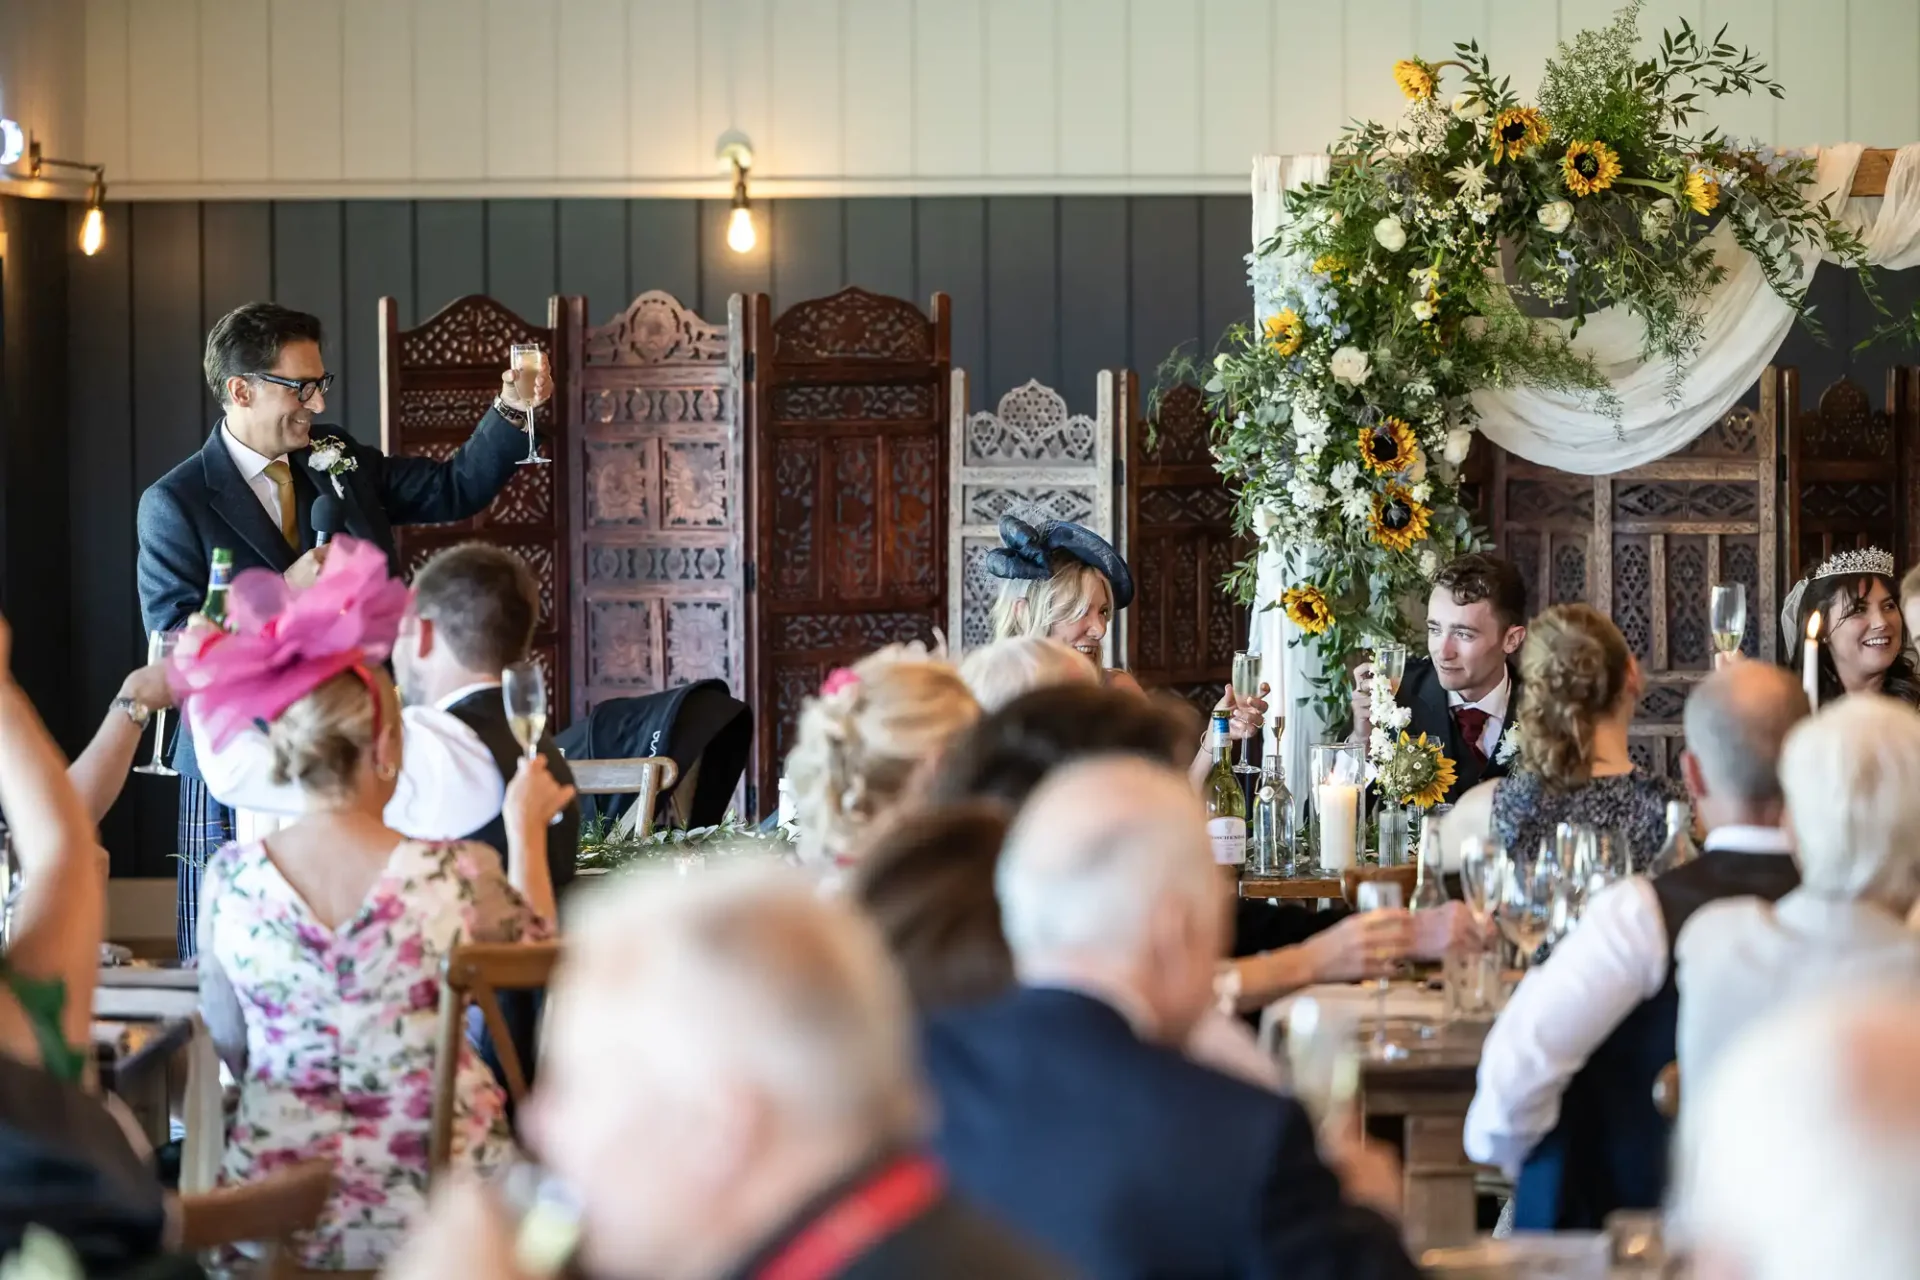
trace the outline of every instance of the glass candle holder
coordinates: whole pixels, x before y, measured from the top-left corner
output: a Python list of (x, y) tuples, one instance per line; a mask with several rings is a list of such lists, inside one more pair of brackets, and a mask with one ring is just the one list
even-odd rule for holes
[(1312, 834), (1320, 870), (1334, 875), (1356, 865), (1360, 848), (1365, 782), (1365, 747), (1359, 743), (1317, 743), (1310, 746), (1310, 786), (1314, 815)]

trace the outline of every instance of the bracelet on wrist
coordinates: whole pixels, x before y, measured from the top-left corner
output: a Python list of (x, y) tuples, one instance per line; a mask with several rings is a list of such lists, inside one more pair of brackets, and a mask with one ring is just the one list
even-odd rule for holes
[(123, 713), (137, 728), (144, 729), (152, 717), (152, 710), (130, 696), (120, 695), (115, 698), (111, 704), (114, 709)]
[(524, 430), (527, 425), (527, 415), (525, 411), (514, 407), (506, 402), (505, 398), (497, 396), (494, 401), (492, 406), (495, 412), (515, 427)]

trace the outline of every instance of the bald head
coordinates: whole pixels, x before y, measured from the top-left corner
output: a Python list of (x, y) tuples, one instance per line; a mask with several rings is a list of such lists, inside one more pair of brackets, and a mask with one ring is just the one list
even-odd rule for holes
[(1738, 1280), (1799, 1280), (1811, 1276), (1843, 1276), (1850, 1280), (1903, 1280), (1920, 1274), (1920, 1219), (1911, 1211), (1920, 1201), (1920, 1076), (1911, 1067), (1920, 1057), (1920, 1002), (1911, 995), (1885, 993), (1825, 998), (1793, 1009), (1753, 1029), (1727, 1053), (1683, 1111), (1681, 1157), (1677, 1190), (1682, 1225), (1701, 1255)]
[(1719, 821), (1774, 820), (1781, 800), (1778, 763), (1783, 742), (1794, 725), (1809, 714), (1809, 705), (1801, 685), (1790, 672), (1769, 663), (1742, 660), (1710, 675), (1695, 688), (1685, 704), (1684, 723), (1687, 750), (1695, 765), (1687, 777), (1697, 803), (1744, 811)]

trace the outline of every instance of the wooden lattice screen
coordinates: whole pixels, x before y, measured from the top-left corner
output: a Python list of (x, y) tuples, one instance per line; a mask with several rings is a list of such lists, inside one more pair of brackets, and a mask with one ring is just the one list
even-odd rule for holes
[[(384, 453), (447, 459), (466, 441), (500, 389), (512, 344), (537, 343), (545, 350), (557, 384), (552, 405), (565, 405), (569, 391), (564, 364), (553, 355), (569, 349), (569, 331), (557, 299), (551, 300), (547, 328), (533, 326), (490, 298), (474, 295), (455, 300), (415, 329), (400, 330), (396, 299), (380, 299), (381, 445)], [(571, 703), (566, 639), (570, 575), (566, 529), (566, 467), (556, 464), (517, 467), (506, 487), (486, 511), (472, 520), (446, 525), (400, 527), (395, 538), (407, 576), (436, 551), (462, 542), (481, 541), (508, 548), (527, 561), (540, 585), (541, 614), (534, 638), (534, 655), (544, 666), (555, 727), (566, 720)], [(550, 405), (541, 414), (542, 452), (550, 456), (555, 448), (554, 409)]]
[(749, 573), (749, 699), (756, 708), (755, 769), (757, 808), (768, 808), (804, 699), (815, 692), (828, 672), (893, 641), (930, 640), (947, 622), (947, 426), (950, 361), (949, 303), (945, 294), (933, 295), (931, 319), (911, 303), (854, 289), (796, 305), (774, 322), (764, 294), (748, 301), (750, 339), (745, 379), (753, 558)]
[(1778, 393), (1787, 427), (1788, 552), (1787, 581), (1794, 581), (1839, 549), (1876, 545), (1893, 553), (1899, 566), (1920, 563), (1920, 397), (1920, 369), (1908, 367), (1888, 371), (1885, 410), (1874, 410), (1863, 388), (1844, 378), (1828, 387), (1812, 409), (1801, 409), (1798, 370), (1780, 370)]
[(587, 328), (584, 298), (564, 299), (568, 328), (579, 337), (568, 355), (568, 436), (565, 459), (571, 491), (573, 712), (578, 716), (602, 699), (646, 694), (708, 678), (722, 679), (739, 695), (746, 689), (743, 444), (736, 404), (743, 349), (739, 328), (742, 298), (731, 299), (728, 325), (708, 323), (665, 292), (644, 292), (607, 326)]
[(1199, 387), (1176, 386), (1160, 399), (1156, 420), (1150, 421), (1133, 372), (1115, 374), (1119, 420), (1127, 425), (1124, 476), (1124, 553), (1134, 574), (1137, 595), (1127, 622), (1127, 666), (1146, 688), (1166, 688), (1209, 712), (1231, 679), (1233, 653), (1247, 643), (1248, 612), (1230, 600), (1222, 585), (1225, 574), (1248, 549), (1233, 533), (1231, 493), (1214, 466), (1209, 444), (1209, 419)]
[(1608, 476), (1579, 476), (1528, 463), (1495, 449), (1491, 469), (1492, 528), (1501, 552), (1519, 567), (1528, 584), (1530, 611), (1558, 603), (1589, 602), (1616, 621), (1647, 675), (1650, 685), (1630, 734), (1630, 754), (1644, 769), (1676, 773), (1683, 740), (1681, 713), (1688, 691), (1711, 670), (1712, 645), (1708, 627), (1710, 587), (1717, 582), (1744, 582), (1749, 600), (1743, 652), (1771, 662), (1778, 654), (1777, 457), (1778, 375), (1770, 368), (1762, 379), (1759, 410), (1737, 406), (1683, 450), (1659, 461)]

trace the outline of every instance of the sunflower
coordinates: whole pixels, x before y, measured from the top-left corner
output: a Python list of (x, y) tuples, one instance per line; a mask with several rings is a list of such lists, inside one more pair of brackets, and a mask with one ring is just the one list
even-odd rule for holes
[(1415, 499), (1407, 487), (1390, 481), (1381, 493), (1375, 496), (1369, 528), (1373, 540), (1388, 551), (1404, 552), (1428, 536), (1431, 509)]
[(1435, 91), (1436, 83), (1433, 69), (1424, 61), (1417, 59), (1405, 59), (1395, 62), (1393, 69), (1394, 79), (1407, 98), (1418, 100), (1431, 98)]
[(1337, 281), (1344, 269), (1344, 262), (1336, 253), (1328, 252), (1320, 255), (1311, 263), (1311, 271), (1317, 274), (1325, 274)]
[(1358, 441), (1363, 464), (1370, 472), (1383, 475), (1396, 473), (1410, 466), (1417, 453), (1417, 441), (1409, 424), (1398, 417), (1385, 417), (1378, 424), (1360, 427)]
[(1456, 780), (1456, 766), (1445, 754), (1440, 743), (1430, 739), (1424, 732), (1414, 739), (1403, 730), (1400, 735), (1400, 747), (1423, 752), (1431, 758), (1431, 776), (1424, 787), (1405, 796), (1405, 802), (1423, 808), (1430, 808), (1442, 802)]
[(1681, 196), (1696, 214), (1705, 215), (1717, 206), (1719, 199), (1719, 183), (1713, 174), (1705, 170), (1695, 169), (1689, 171), (1684, 181)]
[(1535, 107), (1511, 107), (1501, 111), (1496, 117), (1491, 134), (1491, 143), (1495, 163), (1509, 158), (1517, 159), (1544, 142), (1548, 135), (1548, 123)]
[(1289, 308), (1267, 319), (1264, 326), (1266, 341), (1282, 357), (1292, 356), (1298, 351), (1304, 341), (1304, 327), (1298, 314)]
[(1622, 170), (1617, 154), (1604, 142), (1596, 140), (1591, 142), (1574, 141), (1569, 143), (1560, 165), (1566, 186), (1576, 197), (1585, 197), (1610, 188)]
[(1318, 635), (1327, 631), (1333, 622), (1333, 611), (1326, 597), (1318, 586), (1306, 584), (1289, 589), (1283, 594), (1282, 603), (1287, 617), (1304, 632), (1310, 635)]

